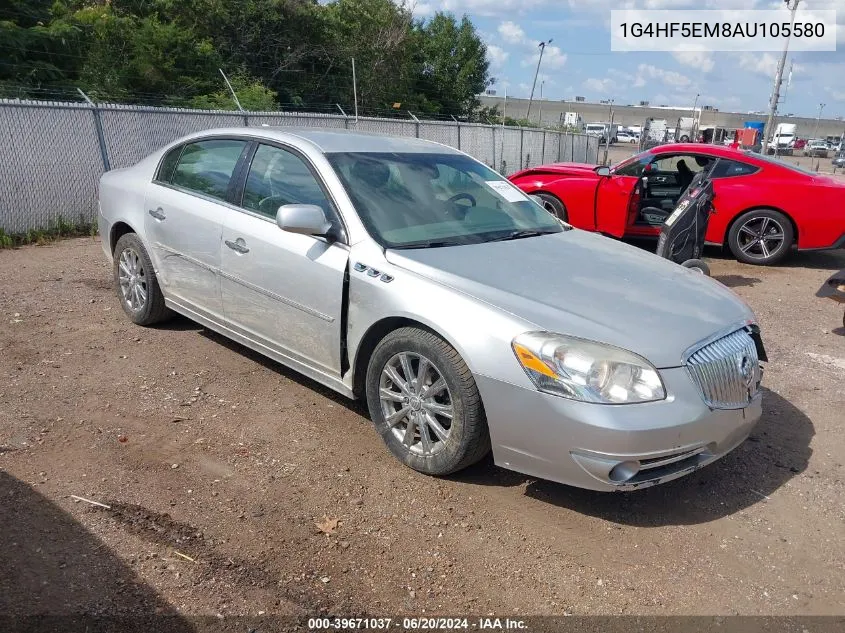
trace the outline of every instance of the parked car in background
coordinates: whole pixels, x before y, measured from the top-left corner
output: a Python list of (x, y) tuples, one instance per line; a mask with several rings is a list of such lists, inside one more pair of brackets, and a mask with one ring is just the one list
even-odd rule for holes
[(839, 150), (837, 154), (834, 157), (832, 161), (832, 166), (840, 168), (845, 168), (845, 148)]
[[(761, 415), (760, 362), (767, 360), (753, 312), (724, 285), (637, 248), (571, 228), (482, 163), (461, 152), (433, 142), (317, 129), (230, 128), (193, 134), (168, 145), (132, 167), (107, 172), (100, 180), (99, 223), (105, 255), (112, 261), (117, 298), (130, 321), (148, 326), (178, 312), (345, 395), (365, 400), (377, 432), (394, 456), (411, 468), (432, 475), (447, 475), (480, 460), (491, 448), (497, 465), (534, 476), (601, 491), (642, 488), (678, 478), (718, 459), (742, 443)], [(343, 442), (344, 435), (361, 430), (329, 416), (321, 430)]]
[(806, 147), (807, 143), (807, 139), (796, 139), (793, 144), (793, 149), (796, 150), (802, 150)]
[[(665, 218), (670, 214), (697, 171), (712, 168), (715, 196), (715, 213), (710, 219), (706, 236), (708, 243), (727, 247), (739, 261), (767, 266), (779, 262), (793, 249), (815, 250), (845, 247), (845, 182), (749, 151), (704, 144), (673, 144), (659, 146), (636, 155), (610, 168), (606, 174), (592, 164), (562, 163), (535, 167), (511, 175), (510, 180), (524, 191), (540, 198), (548, 210), (577, 227), (617, 237), (656, 237)], [(651, 211), (645, 216), (642, 209), (663, 209), (663, 215)]]
[(814, 157), (827, 158), (830, 150), (826, 141), (822, 139), (811, 139), (802, 150), (804, 156)]
[(619, 130), (617, 134), (617, 138), (618, 142), (623, 143), (639, 143), (639, 134), (636, 134), (627, 130)]

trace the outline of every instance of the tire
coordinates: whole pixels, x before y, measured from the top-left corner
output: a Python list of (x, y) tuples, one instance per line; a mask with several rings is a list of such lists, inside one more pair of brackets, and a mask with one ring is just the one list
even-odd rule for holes
[[(171, 317), (172, 313), (165, 305), (164, 297), (157, 280), (151, 260), (140, 238), (134, 233), (127, 233), (120, 237), (115, 246), (113, 258), (113, 272), (117, 295), (124, 312), (137, 325), (147, 326), (162, 322)], [(133, 289), (139, 289), (137, 293)]]
[(789, 253), (795, 238), (791, 221), (781, 212), (769, 209), (759, 209), (745, 212), (734, 221), (728, 234), (728, 246), (737, 260), (746, 263), (760, 265), (773, 265), (783, 260)]
[[(472, 374), (456, 350), (435, 334), (418, 328), (406, 327), (391, 332), (377, 345), (369, 361), (366, 380), (366, 395), (369, 412), (377, 430), (390, 451), (400, 461), (412, 469), (432, 476), (444, 476), (461, 470), (483, 458), (490, 450), (490, 440), (481, 398)], [(441, 377), (445, 385), (429, 398), (425, 398), (426, 386), (440, 383)], [(426, 362), (422, 384), (417, 379), (421, 361)], [(404, 382), (406, 361), (411, 375), (410, 385)], [(408, 413), (420, 411), (412, 420)], [(450, 410), (452, 415), (451, 419), (442, 414)], [(438, 424), (439, 430), (428, 421), (432, 419)], [(383, 399), (384, 392), (391, 392), (392, 396)], [(388, 416), (395, 417), (389, 423)]]
[(540, 193), (533, 194), (543, 201), (543, 207), (548, 211), (564, 222), (568, 222), (568, 214), (565, 206), (560, 199), (552, 194), (540, 192)]
[(689, 259), (691, 260), (684, 261), (681, 265), (684, 267), (700, 273), (706, 276), (711, 276), (710, 269), (708, 264), (702, 260), (696, 259)]
[(688, 143), (690, 139), (689, 138), (687, 135), (684, 135), (680, 137), (680, 142), (683, 143)]

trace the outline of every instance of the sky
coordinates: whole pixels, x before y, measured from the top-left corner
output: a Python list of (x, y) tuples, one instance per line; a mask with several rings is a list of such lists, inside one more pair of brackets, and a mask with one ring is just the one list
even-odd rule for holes
[[(692, 106), (699, 93), (698, 105), (709, 105), (724, 111), (768, 111), (768, 104), (780, 53), (698, 52), (610, 52), (609, 9), (728, 9), (735, 8), (780, 9), (790, 19), (783, 0), (395, 0), (412, 6), (415, 15), (424, 19), (440, 11), (469, 16), (487, 45), (496, 96), (529, 97), (539, 54), (538, 42), (553, 39), (546, 47), (534, 98), (539, 97), (542, 82), (543, 98), (559, 100), (583, 96), (590, 102), (612, 99), (619, 104), (635, 104), (646, 100), (653, 105)], [(845, 117), (845, 0), (800, 0), (797, 19), (812, 10), (837, 9), (837, 52), (791, 52), (786, 68), (793, 64), (792, 81), (779, 112), (816, 117), (823, 102), (822, 118)]]

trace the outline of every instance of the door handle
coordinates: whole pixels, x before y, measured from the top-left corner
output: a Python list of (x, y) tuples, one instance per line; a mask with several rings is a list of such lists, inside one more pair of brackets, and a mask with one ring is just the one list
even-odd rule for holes
[(249, 248), (247, 248), (243, 239), (239, 238), (235, 241), (225, 240), (225, 244), (231, 249), (239, 253), (244, 254), (249, 252)]
[(148, 211), (149, 215), (156, 219), (161, 221), (166, 219), (166, 215), (161, 207), (154, 210), (151, 209)]

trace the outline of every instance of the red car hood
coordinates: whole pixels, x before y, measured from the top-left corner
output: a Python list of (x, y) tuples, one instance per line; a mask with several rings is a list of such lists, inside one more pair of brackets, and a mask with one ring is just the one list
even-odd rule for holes
[(562, 176), (569, 175), (582, 177), (587, 176), (599, 177), (594, 173), (597, 165), (586, 163), (562, 162), (538, 166), (519, 171), (508, 177), (512, 179), (527, 175), (552, 174), (558, 174)]

